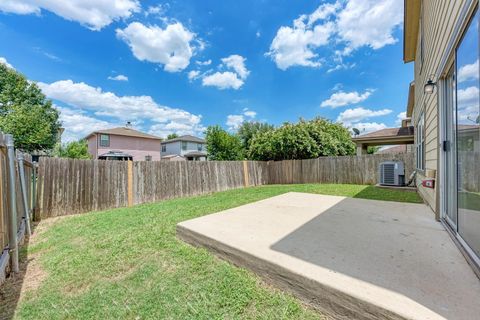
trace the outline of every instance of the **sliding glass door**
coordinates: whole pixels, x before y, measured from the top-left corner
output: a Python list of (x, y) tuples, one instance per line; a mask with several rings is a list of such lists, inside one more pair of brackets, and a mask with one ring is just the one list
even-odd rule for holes
[(458, 234), (476, 256), (480, 258), (480, 125), (479, 43), (479, 14), (477, 9), (456, 51), (455, 67), (456, 81), (455, 91), (456, 100), (452, 116), (454, 134), (454, 151), (456, 159), (452, 158), (456, 163), (456, 187), (456, 199), (450, 200), (457, 205), (449, 207), (454, 210), (446, 215), (452, 220), (456, 220)]

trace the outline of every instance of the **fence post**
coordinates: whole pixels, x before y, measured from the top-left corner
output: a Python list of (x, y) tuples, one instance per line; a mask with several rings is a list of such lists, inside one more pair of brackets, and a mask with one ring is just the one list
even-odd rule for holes
[(244, 185), (245, 187), (249, 187), (249, 178), (248, 165), (248, 161), (244, 160), (243, 163), (244, 180)]
[(133, 162), (130, 160), (128, 160), (127, 163), (128, 167), (127, 176), (127, 191), (128, 207), (134, 206), (133, 205)]
[(37, 172), (38, 166), (37, 162), (33, 162), (32, 175), (32, 184), (31, 205), (32, 209), (31, 210), (32, 214), (32, 218), (34, 221), (38, 221), (38, 219), (36, 209), (36, 196), (37, 176)]
[(11, 133), (4, 136), (7, 149), (7, 156), (9, 184), (8, 183), (9, 193), (10, 210), (9, 225), (9, 246), (12, 262), (12, 268), (13, 272), (18, 273), (19, 271), (18, 248), (17, 237), (17, 218), (16, 195), (16, 186), (15, 188), (16, 180), (14, 146), (14, 142)]
[(24, 161), (24, 155), (20, 152), (17, 157), (18, 163), (19, 176), (20, 184), (20, 190), (22, 194), (22, 197), (24, 209), (24, 217), (26, 225), (28, 235), (31, 236), (30, 216), (29, 211), (29, 207), (27, 193), (25, 174)]

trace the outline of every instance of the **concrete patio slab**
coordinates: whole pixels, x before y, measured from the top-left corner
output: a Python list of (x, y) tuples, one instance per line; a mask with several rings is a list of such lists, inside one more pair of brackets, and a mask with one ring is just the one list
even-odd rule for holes
[(219, 256), (237, 265), (251, 269), (269, 282), (282, 289), (287, 290), (334, 319), (478, 319), (480, 314), (480, 282), (441, 224), (435, 221), (432, 213), (425, 205), (390, 202), (298, 193), (289, 193), (203, 217), (183, 222), (177, 225), (177, 236), (193, 245), (207, 248)]

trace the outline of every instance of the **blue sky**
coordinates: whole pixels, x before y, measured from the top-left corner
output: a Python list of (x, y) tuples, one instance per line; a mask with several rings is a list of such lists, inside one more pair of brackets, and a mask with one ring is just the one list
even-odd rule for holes
[(284, 0), (220, 1), (167, 1), (105, 0), (88, 1), (73, 0), (68, 3), (54, 0), (3, 0), (0, 5), (0, 59), (36, 82), (59, 109), (65, 130), (64, 140), (79, 139), (95, 129), (122, 125), (131, 120), (137, 129), (163, 136), (172, 132), (201, 135), (207, 125), (219, 124), (233, 132), (241, 121), (259, 120), (278, 125), (286, 121), (296, 121), (301, 117), (308, 119), (321, 116), (367, 131), (398, 125), (398, 115), (405, 111), (409, 83), (413, 78), (412, 66), (402, 63), (403, 1), (391, 0), (288, 1)]

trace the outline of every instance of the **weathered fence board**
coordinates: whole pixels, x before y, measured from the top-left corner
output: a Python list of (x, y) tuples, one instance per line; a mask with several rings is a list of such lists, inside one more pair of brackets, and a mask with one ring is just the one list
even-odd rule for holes
[(324, 157), (316, 159), (300, 160), (289, 160), (274, 162), (270, 162), (268, 166), (268, 184), (291, 184), (314, 183), (333, 183), (356, 184), (374, 184), (378, 183), (378, 176), (379, 164), (384, 161), (397, 160), (403, 161), (405, 165), (406, 180), (414, 170), (414, 153), (399, 153), (397, 154), (385, 154), (354, 156), (332, 157)]
[[(413, 170), (413, 154), (382, 155), (349, 156), (347, 157), (329, 157), (305, 160), (290, 160), (275, 162), (247, 161), (211, 161), (201, 162), (179, 161), (153, 161), (133, 162), (132, 166), (131, 183), (132, 204), (138, 204), (209, 193), (245, 187), (272, 184), (313, 183), (334, 183), (373, 184), (377, 183), (378, 167), (380, 162), (390, 160), (401, 160), (405, 163), (407, 177)], [(128, 206), (129, 183), (128, 163), (119, 161), (105, 161), (60, 159), (54, 158), (41, 158), (38, 171), (39, 176), (38, 181), (37, 214), (42, 218)]]

